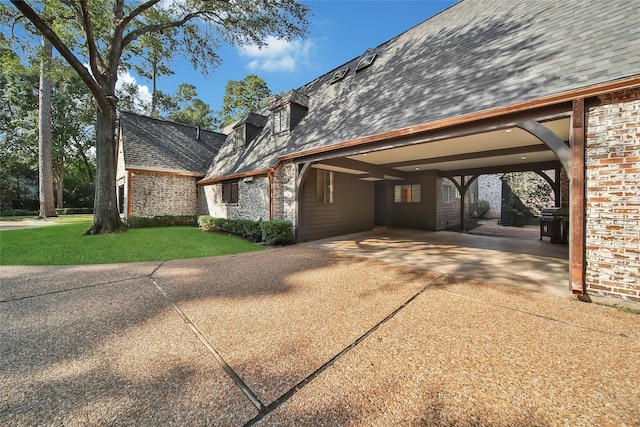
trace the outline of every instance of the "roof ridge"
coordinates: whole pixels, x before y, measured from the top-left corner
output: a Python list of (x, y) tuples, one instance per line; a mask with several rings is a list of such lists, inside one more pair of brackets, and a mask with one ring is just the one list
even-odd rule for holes
[(159, 122), (163, 122), (169, 124), (185, 127), (193, 129), (199, 129), (202, 131), (211, 133), (216, 134), (225, 135), (225, 134), (217, 131), (202, 127), (177, 122), (173, 121), (163, 118), (154, 117), (143, 114), (136, 112), (123, 110), (119, 112), (120, 114), (131, 115), (141, 118), (149, 120), (154, 120)]

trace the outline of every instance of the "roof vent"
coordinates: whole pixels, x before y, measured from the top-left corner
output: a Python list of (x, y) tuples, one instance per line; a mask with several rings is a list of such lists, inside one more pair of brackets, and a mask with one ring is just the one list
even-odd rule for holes
[(344, 67), (334, 73), (329, 83), (333, 84), (345, 78), (349, 70), (349, 67)]
[(368, 67), (372, 65), (378, 54), (372, 53), (369, 54), (367, 54), (360, 59), (356, 67), (355, 71), (357, 72)]

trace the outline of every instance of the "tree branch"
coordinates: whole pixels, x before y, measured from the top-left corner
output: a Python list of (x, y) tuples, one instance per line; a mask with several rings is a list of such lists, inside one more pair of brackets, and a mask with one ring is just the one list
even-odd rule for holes
[(82, 24), (85, 30), (87, 47), (89, 54), (89, 62), (95, 79), (102, 79), (101, 72), (105, 69), (105, 65), (99, 52), (94, 37), (93, 30), (86, 0), (82, 0), (80, 3), (81, 8)]
[(187, 22), (204, 14), (204, 12), (195, 12), (186, 15), (181, 19), (179, 20), (161, 24), (157, 24), (144, 26), (136, 29), (127, 34), (123, 39), (123, 48), (127, 46), (139, 37), (147, 33), (154, 32), (159, 32), (165, 29), (179, 27), (183, 25)]
[(47, 23), (41, 18), (39, 14), (30, 7), (26, 2), (17, 0), (11, 0), (11, 2), (36, 28), (43, 36), (47, 38), (60, 54), (76, 72), (89, 89), (99, 105), (108, 102), (104, 96), (98, 83), (87, 69), (70, 50)]
[(127, 25), (134, 19), (147, 10), (151, 8), (160, 2), (160, 0), (150, 0), (140, 5), (125, 16), (122, 19), (118, 25), (119, 29), (123, 32)]

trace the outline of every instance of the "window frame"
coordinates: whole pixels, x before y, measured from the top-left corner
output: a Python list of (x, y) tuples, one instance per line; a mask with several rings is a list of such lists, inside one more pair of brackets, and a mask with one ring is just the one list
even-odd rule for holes
[(222, 182), (221, 194), (222, 202), (224, 204), (237, 204), (239, 200), (239, 181), (235, 180), (235, 181)]
[[(334, 173), (335, 172), (321, 169), (318, 169), (316, 173), (316, 202), (323, 204), (334, 204), (334, 186), (335, 178)], [(326, 182), (328, 177), (328, 183)]]
[(422, 203), (421, 198), (421, 184), (399, 184), (394, 186), (394, 203), (404, 203), (417, 204)]
[(287, 105), (276, 108), (272, 113), (272, 128), (273, 134), (278, 134), (290, 130), (290, 113)]
[(442, 189), (442, 198), (443, 204), (451, 204), (453, 199), (452, 196), (453, 188), (455, 188), (451, 185), (447, 184), (443, 184)]

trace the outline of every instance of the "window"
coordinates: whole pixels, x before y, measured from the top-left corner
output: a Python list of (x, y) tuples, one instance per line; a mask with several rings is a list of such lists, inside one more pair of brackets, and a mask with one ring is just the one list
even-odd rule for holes
[(246, 134), (246, 125), (242, 125), (234, 130), (233, 133), (233, 143), (234, 149), (240, 149), (245, 146)]
[(329, 83), (332, 84), (337, 82), (345, 78), (349, 70), (349, 67), (344, 67), (333, 74), (332, 78)]
[(238, 180), (233, 182), (227, 182), (222, 184), (222, 202), (230, 204), (238, 203)]
[(318, 170), (317, 173), (317, 202), (322, 203), (334, 203), (334, 196), (333, 192), (334, 186), (334, 174), (332, 171)]
[(443, 203), (447, 204), (452, 202), (452, 198), (453, 188), (449, 185), (444, 184), (442, 188), (443, 192)]
[(356, 67), (355, 71), (357, 72), (368, 67), (372, 65), (377, 55), (374, 53), (370, 53), (372, 54), (368, 54), (361, 58)]
[(289, 123), (288, 110), (286, 106), (277, 109), (273, 111), (273, 133), (275, 134), (280, 133), (284, 131), (289, 130)]
[(394, 185), (394, 203), (421, 203), (421, 184), (415, 184), (411, 185)]

